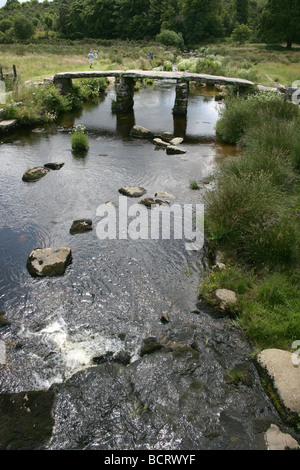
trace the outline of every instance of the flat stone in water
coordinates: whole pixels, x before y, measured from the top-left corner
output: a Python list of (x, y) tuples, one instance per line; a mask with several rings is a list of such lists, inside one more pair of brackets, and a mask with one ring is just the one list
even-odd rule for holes
[(62, 162), (49, 162), (51, 163), (47, 163), (43, 166), (46, 168), (53, 170), (57, 170), (61, 169), (64, 165), (64, 163)]
[(27, 268), (30, 274), (35, 277), (46, 277), (58, 276), (63, 275), (67, 267), (71, 261), (72, 256), (70, 248), (62, 247), (64, 248), (56, 249), (47, 248), (43, 249), (36, 249), (31, 252), (27, 260)]
[(73, 234), (85, 233), (85, 232), (93, 230), (92, 221), (91, 219), (80, 219), (74, 221), (70, 229), (70, 233)]
[(22, 180), (27, 182), (36, 181), (40, 179), (46, 175), (50, 170), (47, 168), (40, 166), (41, 167), (37, 167), (27, 170), (23, 175)]
[(147, 191), (143, 188), (138, 186), (134, 186), (130, 187), (124, 187), (119, 189), (119, 192), (124, 195), (130, 197), (139, 197), (143, 196), (146, 192)]
[(186, 153), (186, 150), (183, 149), (177, 146), (173, 145), (169, 145), (166, 149), (166, 153), (169, 154), (182, 154)]
[(177, 137), (173, 138), (170, 142), (172, 145), (176, 146), (182, 143), (183, 142), (183, 138), (179, 137)]
[(159, 147), (166, 148), (170, 145), (168, 142), (166, 142), (159, 138), (156, 138), (153, 140), (153, 144)]
[(175, 196), (164, 191), (160, 191), (156, 193), (155, 192), (155, 197), (162, 198), (175, 198)]

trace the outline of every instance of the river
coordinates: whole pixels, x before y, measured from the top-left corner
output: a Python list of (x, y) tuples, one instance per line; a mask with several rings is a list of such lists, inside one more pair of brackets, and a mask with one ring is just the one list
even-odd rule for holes
[[(6, 364), (0, 367), (0, 393), (15, 393), (32, 390), (55, 390), (54, 421), (51, 438), (41, 444), (40, 449), (148, 449), (167, 450), (264, 449), (263, 432), (270, 423), (280, 424), (280, 418), (262, 387), (256, 368), (251, 359), (252, 347), (227, 318), (212, 312), (198, 301), (197, 289), (203, 270), (203, 251), (187, 251), (183, 240), (98, 239), (96, 208), (109, 201), (118, 208), (121, 186), (143, 186), (151, 198), (158, 191), (171, 192), (176, 203), (193, 205), (201, 202), (201, 195), (207, 186), (197, 191), (190, 189), (190, 181), (213, 175), (218, 159), (234, 154), (235, 148), (218, 145), (215, 138), (215, 126), (221, 104), (214, 99), (215, 91), (191, 86), (187, 119), (173, 119), (172, 110), (175, 97), (175, 87), (173, 82), (157, 82), (154, 87), (141, 88), (135, 95), (134, 115), (118, 117), (110, 111), (115, 89), (109, 86), (105, 97), (98, 104), (86, 106), (79, 114), (64, 117), (58, 126), (25, 131), (2, 139), (0, 151), (0, 311), (4, 309), (10, 325), (0, 330), (0, 339), (6, 348)], [(73, 258), (63, 277), (33, 279), (26, 270), (27, 257), (33, 248), (71, 247)], [(187, 153), (180, 155), (168, 155), (150, 141), (129, 137), (134, 123), (146, 127), (154, 133), (171, 132), (184, 138), (182, 145)], [(67, 127), (83, 124), (88, 134), (90, 148), (85, 156), (72, 153)], [(27, 169), (55, 161), (64, 162), (64, 166), (34, 183), (23, 183), (22, 176)], [(68, 232), (74, 219), (91, 218), (95, 229), (85, 234), (72, 235)], [(246, 370), (247, 380), (237, 384), (228, 379), (228, 373), (238, 365)], [(141, 349), (147, 340), (158, 345), (152, 354), (141, 355)], [(167, 311), (169, 323), (161, 322), (162, 313)]]

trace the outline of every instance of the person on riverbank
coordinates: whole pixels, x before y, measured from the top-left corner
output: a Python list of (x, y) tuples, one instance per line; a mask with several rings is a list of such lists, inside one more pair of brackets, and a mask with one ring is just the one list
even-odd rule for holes
[(90, 51), (88, 55), (88, 57), (90, 68), (92, 68), (93, 60), (93, 56), (94, 58), (92, 51)]

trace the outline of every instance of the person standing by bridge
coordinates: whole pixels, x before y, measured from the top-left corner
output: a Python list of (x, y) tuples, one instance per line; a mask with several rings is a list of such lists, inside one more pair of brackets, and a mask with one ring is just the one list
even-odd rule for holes
[(90, 68), (92, 68), (93, 60), (93, 56), (94, 58), (92, 51), (90, 51), (88, 55), (89, 62)]

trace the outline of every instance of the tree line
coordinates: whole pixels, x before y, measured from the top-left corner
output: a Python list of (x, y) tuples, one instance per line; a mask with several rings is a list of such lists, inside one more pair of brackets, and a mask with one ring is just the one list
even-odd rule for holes
[(284, 41), (289, 49), (296, 42), (300, 42), (300, 0), (228, 0), (56, 0), (39, 2), (38, 0), (31, 0), (21, 3), (17, 0), (7, 0), (5, 5), (0, 10), (0, 42), (6, 43), (31, 39), (60, 38), (73, 40), (86, 38), (108, 40), (116, 39), (127, 40), (152, 40), (159, 37), (169, 45), (192, 48), (206, 41), (231, 37), (238, 42), (250, 41), (279, 43)]

